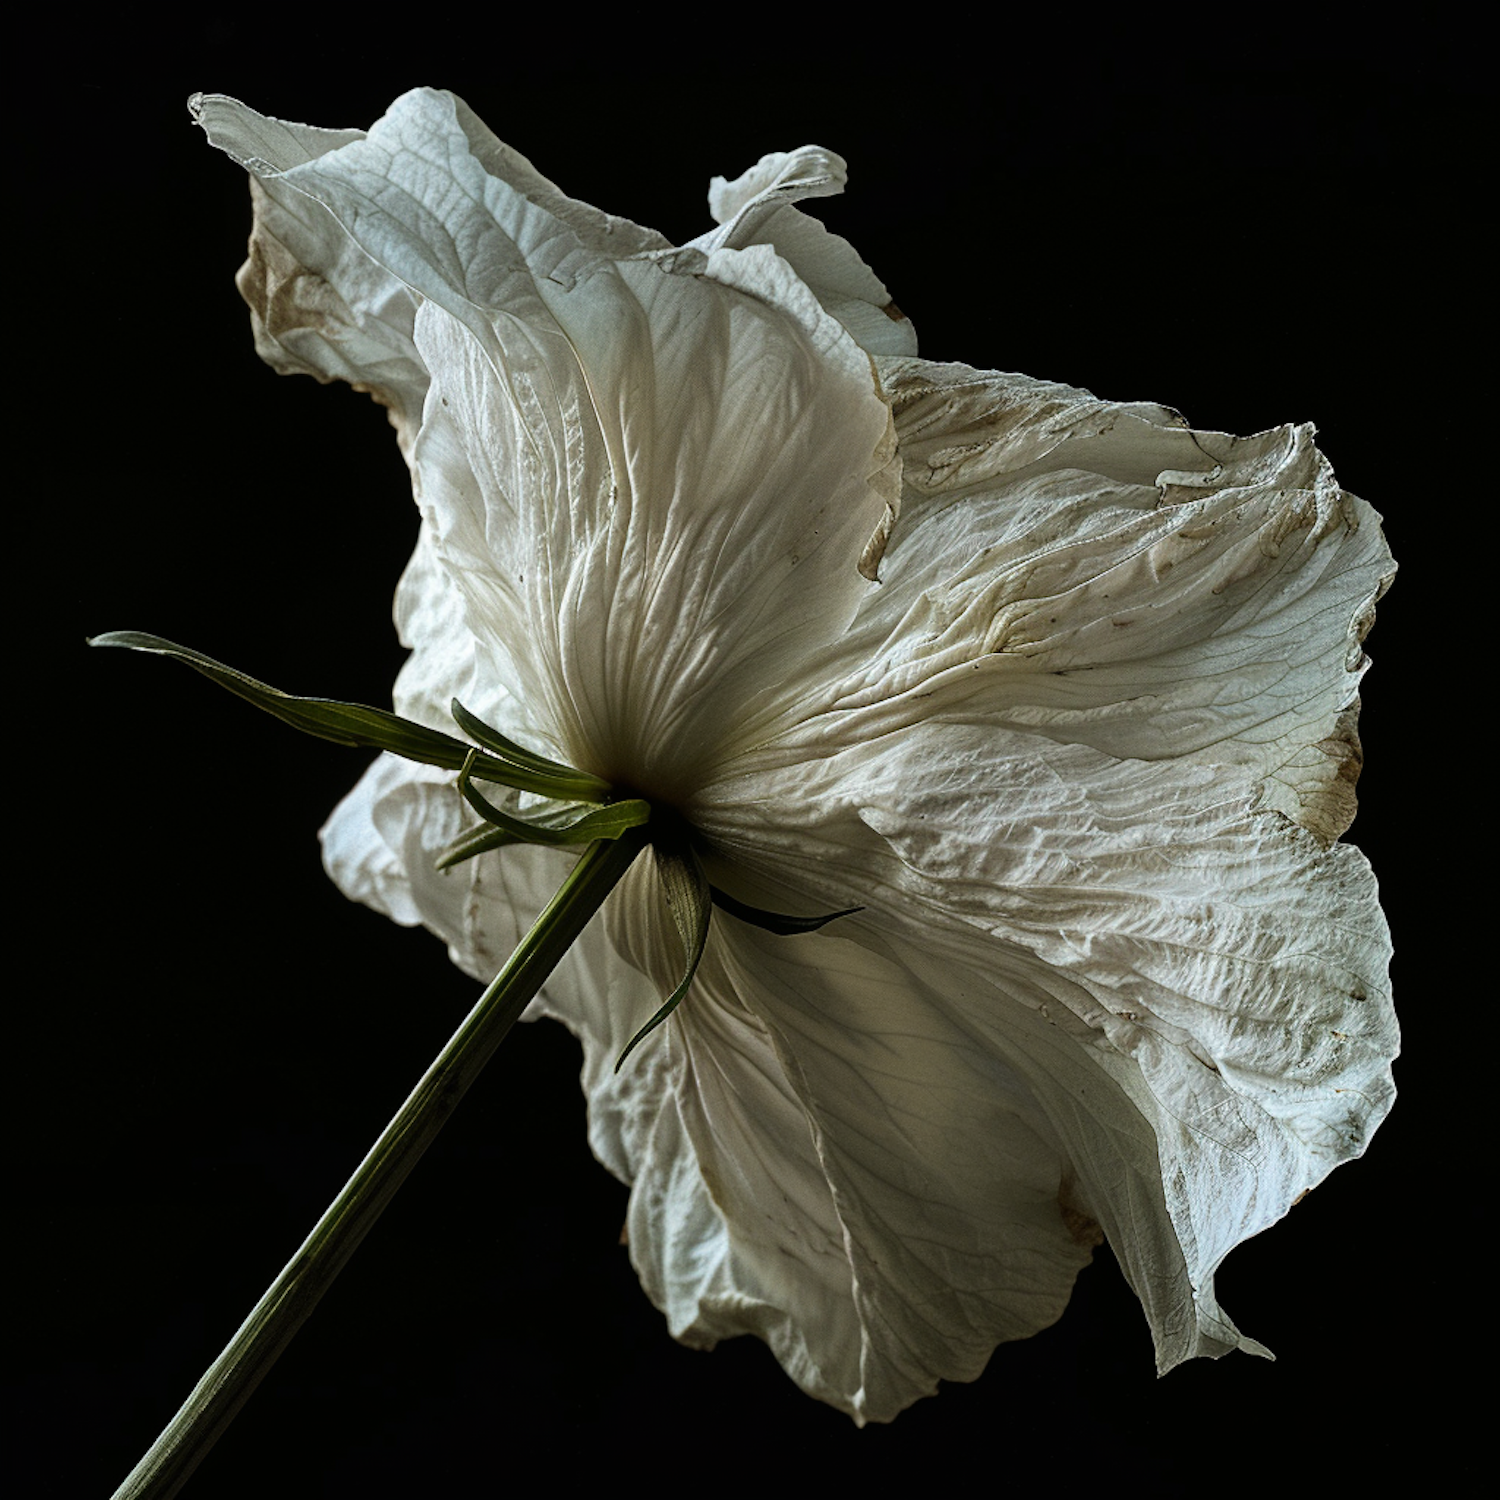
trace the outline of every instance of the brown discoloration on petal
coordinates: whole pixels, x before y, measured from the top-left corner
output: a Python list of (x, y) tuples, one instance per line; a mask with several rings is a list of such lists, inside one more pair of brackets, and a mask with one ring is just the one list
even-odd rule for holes
[(1315, 748), (1327, 756), (1334, 767), (1332, 775), (1325, 781), (1319, 798), (1307, 807), (1303, 825), (1326, 845), (1332, 845), (1352, 823), (1357, 810), (1356, 784), (1363, 764), (1363, 753), (1358, 731), (1359, 704), (1357, 699), (1340, 717), (1332, 734), (1319, 742)]
[[(865, 906), (838, 932), (787, 939), (717, 921), (688, 1003), (663, 1041), (612, 1072), (622, 1042), (676, 984), (702, 927), (680, 933), (639, 865), (538, 1001), (584, 1039), (593, 1149), (631, 1188), (632, 1260), (677, 1337), (692, 1347), (754, 1332), (803, 1388), (863, 1421), (885, 1420), (944, 1380), (974, 1379), (994, 1344), (1052, 1322), (1090, 1251), (1108, 1237), (1152, 1324), (1160, 1367), (1237, 1347), (1264, 1355), (1216, 1306), (1212, 1275), (1226, 1253), (1363, 1144), (1389, 1105), (1396, 1032), (1384, 976), (1390, 947), (1366, 864), (1325, 851), (1354, 817), (1362, 640), (1391, 567), (1374, 512), (1340, 490), (1306, 423), (1241, 437), (1189, 430), (1179, 412), (1007, 374), (919, 362), (905, 317), (854, 251), (786, 206), (843, 178), (831, 153), (780, 154), (715, 193), (720, 266), (565, 198), (449, 97), (414, 91), (366, 139), (265, 122), (225, 100), (210, 123), (256, 174), (257, 226), (241, 281), (267, 362), (388, 398), (423, 510), (423, 541), (398, 598), (403, 637), (415, 650), (396, 691), (434, 723), (470, 680), (504, 701), (526, 735), (688, 817), (726, 887), (777, 911)], [(528, 920), (551, 862), (485, 856), (465, 886), (430, 869), (458, 811), (421, 780), (404, 817), (379, 762), (324, 839), (330, 866), (350, 896), (434, 930), (468, 972), (492, 975)], [(515, 279), (516, 353), (475, 360), (479, 292)], [(704, 370), (791, 371), (771, 402), (755, 380), (725, 401)], [(732, 359), (700, 334), (720, 292), (740, 311)], [(643, 455), (626, 498), (620, 452), (647, 453), (661, 390), (661, 470)], [(390, 176), (389, 221), (366, 215), (371, 173)]]
[(307, 373), (321, 383), (330, 383), (333, 377), (295, 352), (299, 336), (308, 334), (337, 343), (346, 335), (354, 315), (323, 277), (307, 269), (265, 222), (276, 211), (255, 179), (250, 180), (255, 217), (247, 259), (236, 275), (236, 285), (251, 311), (258, 353), (279, 373)]
[(1082, 1248), (1093, 1249), (1104, 1242), (1104, 1234), (1098, 1223), (1077, 1210), (1062, 1204), (1062, 1214), (1064, 1226), (1076, 1244)]
[(1078, 1204), (1076, 1179), (1070, 1172), (1059, 1185), (1058, 1202), (1064, 1227), (1076, 1245), (1083, 1249), (1091, 1250), (1104, 1242), (1105, 1236), (1101, 1226)]

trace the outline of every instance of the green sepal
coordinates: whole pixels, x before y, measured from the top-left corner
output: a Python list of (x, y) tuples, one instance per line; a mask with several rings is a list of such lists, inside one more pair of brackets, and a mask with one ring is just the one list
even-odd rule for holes
[(523, 842), (536, 842), (532, 835), (538, 826), (544, 829), (564, 828), (584, 810), (578, 803), (558, 803), (547, 806), (529, 809), (525, 820), (528, 832), (524, 839), (509, 829), (487, 821), (468, 829), (441, 851), (435, 863), (437, 870), (446, 870), (486, 852)]
[(679, 850), (654, 844), (653, 851), (663, 897), (682, 941), (686, 959), (685, 972), (676, 989), (628, 1043), (617, 1060), (614, 1071), (618, 1073), (625, 1060), (643, 1039), (664, 1022), (685, 996), (695, 975), (705, 949), (712, 908), (709, 884), (698, 860), (689, 846)]
[(575, 788), (580, 773), (570, 772), (566, 781), (487, 754), (476, 755), (471, 745), (382, 709), (336, 700), (290, 695), (197, 652), (148, 633), (121, 630), (90, 638), (91, 645), (119, 646), (165, 655), (187, 664), (231, 692), (305, 733), (347, 746), (388, 751), (407, 759), (458, 771), (473, 757), (470, 775), (541, 795), (583, 800)]
[[(435, 861), (435, 869), (443, 871), (492, 850), (531, 841), (529, 837), (524, 840), (514, 833), (491, 822), (483, 822), (466, 830), (442, 850)], [(545, 824), (550, 822), (553, 815), (543, 814), (536, 820)]]
[(481, 720), (455, 698), (450, 703), (450, 711), (461, 729), (475, 742), (521, 772), (549, 778), (557, 789), (552, 795), (572, 801), (605, 802), (612, 794), (612, 786), (601, 778), (554, 761), (527, 750)]
[(798, 917), (769, 911), (751, 906), (736, 899), (716, 887), (710, 886), (713, 904), (738, 919), (776, 935), (794, 935), (813, 932), (838, 918), (854, 914), (864, 909), (858, 906), (815, 917)]
[(541, 817), (534, 821), (507, 813), (493, 804), (473, 787), (471, 766), (479, 760), (479, 752), (471, 750), (459, 774), (458, 789), (466, 801), (488, 823), (508, 837), (503, 842), (537, 844), (551, 847), (617, 839), (629, 829), (644, 825), (650, 819), (651, 805), (643, 799), (626, 799), (594, 808), (568, 821), (564, 821), (568, 808), (564, 805), (544, 809)]
[(515, 844), (518, 840), (505, 831), (487, 823), (482, 823), (465, 831), (443, 849), (434, 862), (434, 867), (439, 871), (445, 871), (491, 850)]

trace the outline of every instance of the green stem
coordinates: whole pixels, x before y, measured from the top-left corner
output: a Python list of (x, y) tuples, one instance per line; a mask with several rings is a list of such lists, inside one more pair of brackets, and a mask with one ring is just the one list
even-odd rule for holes
[(592, 844), (322, 1218), (140, 1463), (115, 1493), (114, 1500), (169, 1500), (192, 1473), (321, 1298), (513, 1024), (646, 843), (645, 829), (635, 828), (616, 839)]

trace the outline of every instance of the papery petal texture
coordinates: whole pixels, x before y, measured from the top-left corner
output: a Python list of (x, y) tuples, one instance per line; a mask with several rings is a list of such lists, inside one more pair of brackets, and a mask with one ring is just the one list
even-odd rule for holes
[(916, 355), (916, 336), (910, 322), (896, 307), (886, 287), (846, 240), (831, 233), (818, 221), (791, 206), (800, 199), (840, 194), (846, 181), (846, 163), (835, 154), (814, 146), (791, 153), (771, 153), (733, 182), (715, 177), (709, 192), (710, 211), (720, 227), (691, 243), (705, 251), (724, 246), (739, 248), (762, 244), (772, 246), (821, 302), (871, 354)]
[[(510, 736), (648, 798), (724, 893), (796, 915), (860, 909), (815, 933), (781, 938), (717, 911), (688, 998), (616, 1071), (616, 1058), (683, 975), (683, 945), (647, 861), (636, 864), (533, 1005), (580, 1035), (592, 1149), (630, 1187), (630, 1255), (675, 1336), (695, 1345), (755, 1332), (803, 1388), (863, 1421), (882, 1420), (1057, 1319), (1094, 1244), (1107, 1237), (1147, 1313), (1163, 1370), (1192, 1355), (1261, 1350), (1216, 1304), (1213, 1277), (1227, 1254), (1363, 1146), (1389, 1106), (1396, 1031), (1386, 978), (1389, 943), (1368, 864), (1338, 838), (1353, 817), (1362, 641), (1393, 569), (1374, 511), (1340, 489), (1305, 426), (1240, 437), (1193, 430), (1171, 409), (916, 357), (913, 332), (861, 256), (794, 205), (843, 190), (845, 163), (822, 147), (772, 155), (710, 192), (716, 227), (686, 247), (567, 198), (448, 95), (415, 91), (365, 133), (281, 125), (222, 98), (194, 101), (209, 135), (253, 174), (257, 224), (242, 284), (269, 362), (367, 388), (391, 408), (421, 514), (421, 539), (397, 593), (397, 625), (412, 654), (395, 687), (398, 711), (442, 728), (453, 696)], [(440, 935), (465, 971), (488, 980), (571, 865), (566, 851), (507, 847), (439, 875), (432, 862), (465, 821), (443, 774), (380, 759), (323, 830), (328, 870), (351, 897)]]

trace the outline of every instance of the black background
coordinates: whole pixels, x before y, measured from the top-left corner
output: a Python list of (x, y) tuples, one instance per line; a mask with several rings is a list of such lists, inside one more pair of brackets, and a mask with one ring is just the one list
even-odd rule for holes
[(72, 38), (73, 81), (27, 80), (12, 292), (21, 543), (12, 562), (25, 625), (15, 664), (18, 830), (12, 856), (26, 900), (12, 946), (12, 1090), (20, 1252), (19, 1459), (51, 1494), (105, 1496), (145, 1448), (307, 1229), (475, 996), (434, 940), (346, 903), (322, 875), (313, 834), (365, 757), (299, 737), (164, 661), (83, 649), (86, 634), (135, 627), (178, 639), (291, 690), (383, 702), (402, 656), (389, 623), (390, 593), (416, 533), (407, 477), (382, 411), (349, 390), (277, 378), (257, 361), (233, 279), (250, 221), (244, 175), (191, 128), (182, 101), (195, 88), (233, 93), (264, 112), (326, 125), (367, 127), (406, 86), (448, 86), (569, 193), (685, 240), (707, 227), (706, 180), (811, 139), (848, 157), (850, 192), (816, 211), (860, 248), (916, 323), (925, 356), (1013, 370), (1180, 408), (1196, 426), (1241, 431), (1312, 419), (1343, 483), (1378, 507), (1403, 571), (1368, 644), (1361, 813), (1350, 835), (1373, 859), (1395, 935), (1403, 1098), (1368, 1152), (1227, 1263), (1217, 1283), (1226, 1310), (1280, 1359), (1199, 1361), (1157, 1382), (1144, 1317), (1103, 1251), (1057, 1327), (996, 1353), (986, 1374), (865, 1432), (799, 1393), (754, 1340), (696, 1354), (672, 1343), (617, 1243), (626, 1195), (587, 1152), (574, 1042), (558, 1026), (521, 1027), (191, 1487), (189, 1496), (500, 1494), (542, 1457), (548, 1483), (847, 1486), (916, 1480), (939, 1491), (1029, 1484), (1348, 1493), (1414, 1454), (1429, 1476), (1471, 1472), (1472, 1435), (1455, 1353), (1473, 1331), (1482, 1152), (1466, 1101), (1483, 1090), (1486, 985), (1464, 913), (1464, 847), (1479, 837), (1471, 744), (1488, 687), (1464, 634), (1464, 601), (1482, 595), (1489, 476), (1467, 349), (1480, 335), (1464, 214), (1475, 187), (1476, 79), (1461, 35), (1316, 32), (1255, 11), (1212, 32), (1066, 17), (1022, 29), (989, 11), (949, 9), (868, 38), (820, 30), (811, 15), (741, 19), (730, 39), (666, 11), (601, 28), (562, 12), (538, 23), (432, 14), (449, 47), (312, 19)]

